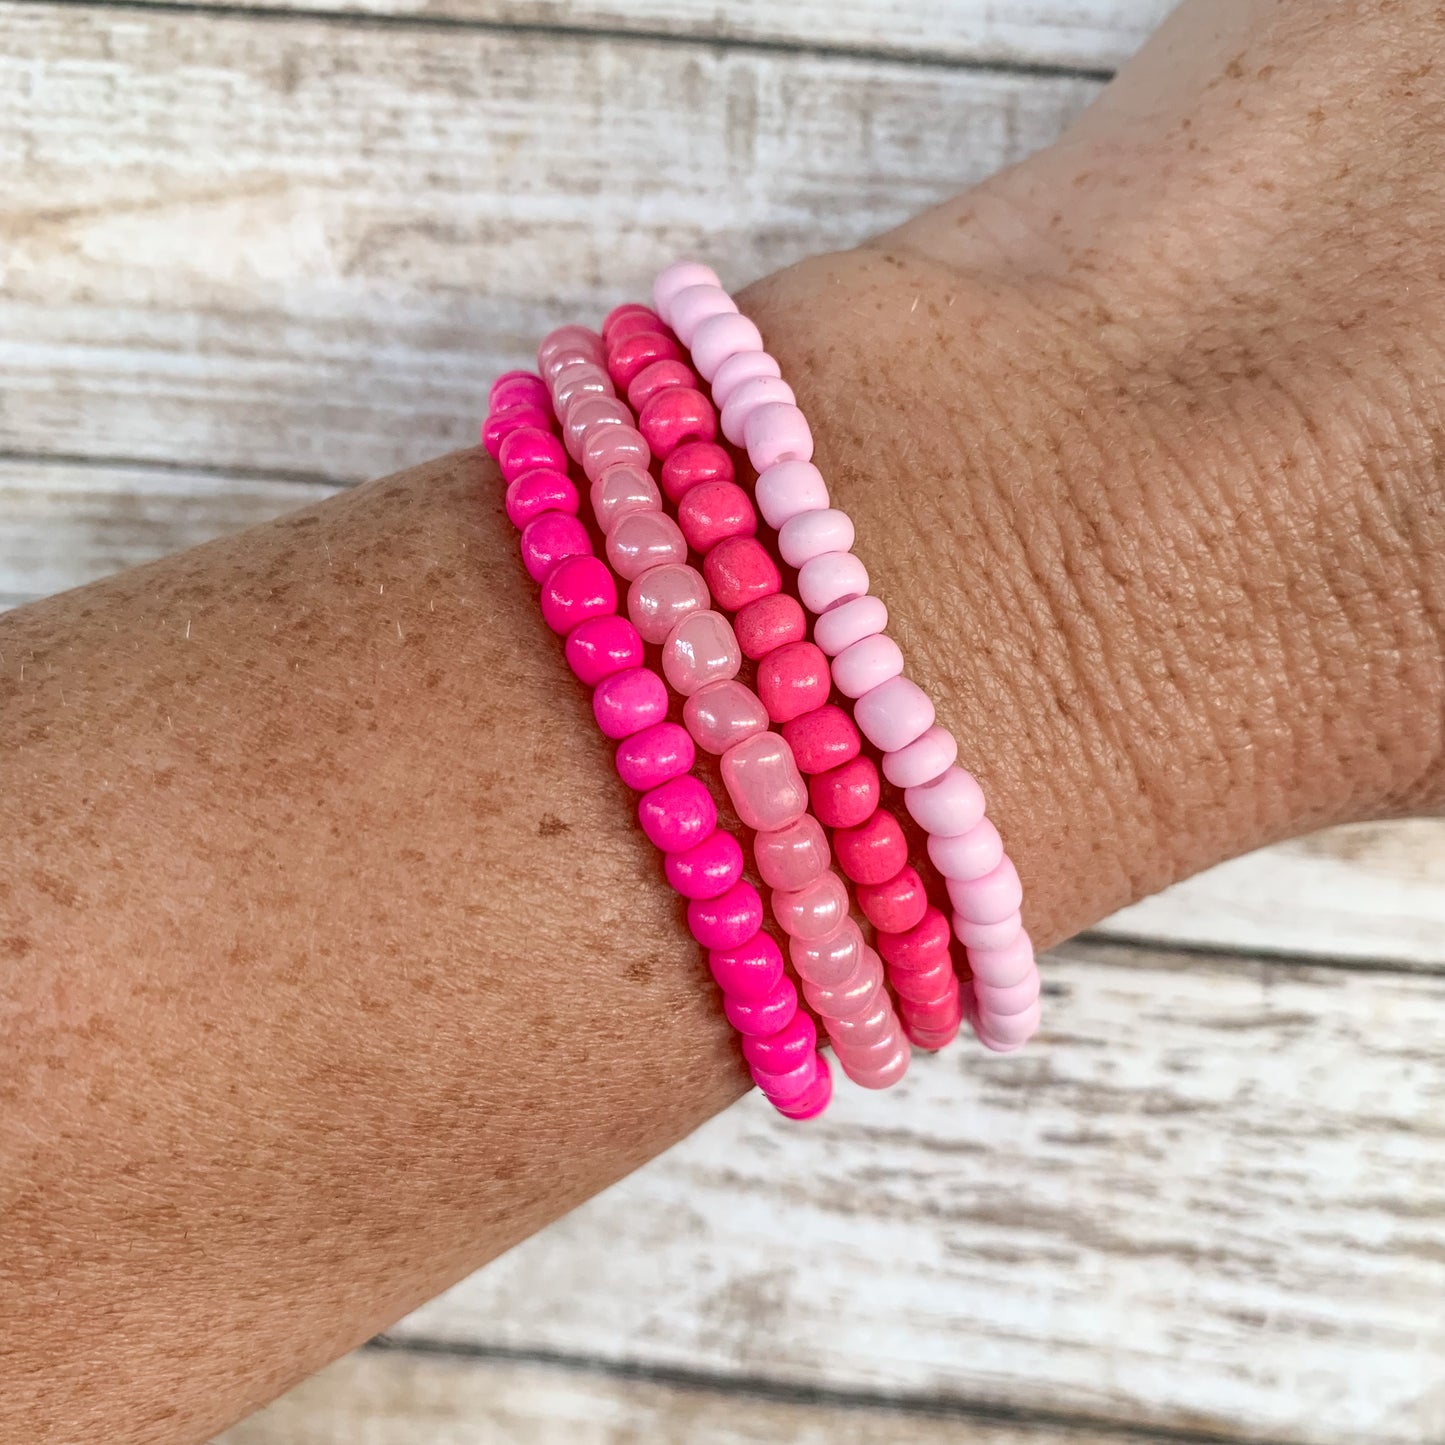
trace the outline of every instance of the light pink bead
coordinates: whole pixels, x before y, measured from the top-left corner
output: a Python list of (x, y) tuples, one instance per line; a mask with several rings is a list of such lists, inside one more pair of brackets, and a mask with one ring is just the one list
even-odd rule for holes
[(828, 656), (834, 657), (863, 640), (883, 632), (887, 625), (888, 615), (885, 604), (876, 596), (862, 595), (840, 604), (818, 616), (814, 628), (814, 641)]
[[(745, 422), (748, 416), (761, 405), (778, 402), (794, 403), (796, 399), (792, 388), (778, 376), (764, 375), (747, 380), (737, 385), (721, 413), (720, 423), (723, 434), (728, 441), (739, 446), (743, 444)], [(741, 355), (757, 355), (762, 353), (746, 352)]]
[(688, 697), (683, 709), (684, 723), (697, 745), (711, 755), (720, 756), (733, 746), (747, 738), (767, 730), (769, 725), (768, 715), (761, 701), (752, 689), (735, 680), (708, 683)]
[(567, 413), (563, 428), (563, 436), (568, 452), (575, 462), (582, 460), (587, 439), (597, 431), (610, 427), (632, 425), (632, 414), (625, 403), (612, 396), (587, 395), (577, 401)]
[(1018, 984), (1036, 970), (1035, 952), (1028, 934), (1021, 929), (1007, 946), (996, 948), (968, 948), (969, 967), (976, 981), (997, 988), (1006, 988)]
[(979, 924), (954, 916), (954, 931), (958, 939), (971, 953), (975, 950), (993, 951), (1006, 949), (1014, 944), (1022, 932), (1022, 921), (1020, 912), (1015, 912), (1005, 919), (995, 923)]
[(736, 314), (715, 314), (701, 322), (694, 330), (691, 345), (693, 366), (709, 382), (724, 361), (737, 353), (761, 351), (763, 347), (762, 339), (757, 327), (749, 318)]
[(813, 558), (800, 569), (798, 575), (798, 593), (806, 608), (816, 616), (838, 604), (868, 593), (869, 577), (863, 563), (852, 553), (834, 552)]
[(809, 461), (782, 461), (760, 472), (754, 494), (758, 508), (770, 526), (778, 530), (793, 516), (829, 507), (830, 499), (826, 485), (818, 468)]
[(845, 885), (835, 873), (830, 872), (800, 890), (779, 890), (774, 892), (771, 899), (773, 915), (780, 928), (791, 937), (818, 939), (830, 933), (847, 917), (849, 901)]
[(840, 1058), (840, 1063), (848, 1077), (856, 1084), (864, 1088), (879, 1090), (891, 1087), (902, 1079), (911, 1061), (911, 1049), (906, 1038), (900, 1034), (897, 1048), (886, 1060), (868, 1068), (850, 1067), (846, 1060)]
[(899, 677), (903, 669), (903, 655), (896, 642), (885, 634), (880, 633), (863, 639), (845, 648), (834, 657), (831, 666), (833, 685), (847, 697), (857, 699), (888, 681)]
[(609, 468), (623, 464), (630, 464), (646, 470), (651, 460), (650, 450), (644, 438), (635, 428), (625, 425), (604, 425), (590, 431), (584, 444), (580, 463), (589, 481), (594, 482)]
[(722, 412), (741, 383), (760, 377), (778, 378), (781, 374), (779, 363), (769, 353), (759, 350), (738, 351), (723, 361), (711, 379), (711, 386), (714, 403)]
[[(933, 726), (936, 714), (932, 701), (917, 684), (901, 675), (882, 682), (858, 698), (854, 708), (855, 721), (863, 735), (886, 755), (901, 750), (916, 741)], [(837, 665), (843, 659), (841, 655), (834, 660), (835, 678)], [(868, 641), (881, 643), (884, 639), (879, 637)]]
[(699, 610), (689, 614), (678, 622), (662, 646), (662, 667), (669, 683), (681, 696), (688, 697), (706, 685), (731, 680), (741, 666), (741, 652), (729, 621), (713, 610)]
[(789, 460), (810, 461), (813, 454), (813, 440), (805, 416), (795, 404), (773, 403), (759, 407), (750, 414), (745, 425), (744, 438), (750, 461), (759, 473), (781, 461)]
[(670, 323), (672, 301), (682, 290), (699, 285), (720, 286), (719, 278), (713, 269), (696, 261), (678, 261), (665, 268), (655, 279), (652, 290), (653, 307), (659, 316)]
[(993, 823), (986, 817), (962, 835), (931, 835), (927, 843), (928, 854), (938, 872), (947, 879), (964, 880), (981, 877), (992, 871), (1002, 859), (1004, 851), (1002, 841)]
[(615, 397), (615, 389), (605, 369), (591, 362), (569, 362), (559, 370), (552, 383), (552, 397), (558, 416), (566, 416), (569, 408), (583, 397), (591, 395), (606, 397)]
[(996, 1018), (1021, 1014), (1039, 1000), (1041, 992), (1041, 979), (1035, 967), (1017, 983), (1006, 986), (991, 985), (976, 979), (974, 989), (981, 1017), (986, 1027)]
[(833, 507), (797, 514), (783, 524), (778, 534), (779, 551), (788, 565), (798, 569), (813, 558), (831, 552), (849, 552), (855, 540), (855, 525), (846, 513)]
[(606, 359), (605, 348), (601, 337), (587, 328), (576, 325), (567, 325), (549, 332), (538, 348), (539, 371), (550, 384), (567, 365), (579, 360), (598, 366), (605, 366)]
[(953, 766), (929, 783), (910, 787), (905, 790), (905, 804), (911, 816), (927, 833), (954, 836), (970, 831), (983, 818), (985, 810), (983, 794), (975, 779), (963, 769)]
[(707, 608), (710, 601), (709, 589), (701, 573), (689, 565), (670, 564), (651, 569), (632, 582), (627, 595), (628, 616), (644, 640), (655, 645), (662, 644), (681, 618), (689, 613)]
[(816, 818), (806, 813), (780, 829), (757, 833), (754, 842), (754, 856), (759, 875), (770, 888), (793, 891), (806, 887), (822, 875), (830, 866), (831, 856), (826, 834)]
[[(684, 345), (692, 349), (699, 328), (710, 319), (721, 315), (738, 314), (738, 308), (728, 293), (719, 286), (705, 283), (687, 287), (677, 293), (672, 300), (667, 321)], [(694, 356), (694, 368), (701, 371)]]
[(831, 1028), (834, 1019), (853, 1017), (870, 1013), (879, 1000), (883, 985), (883, 972), (876, 953), (865, 945), (860, 959), (852, 974), (839, 984), (831, 986), (818, 985), (804, 980), (803, 993), (808, 1002), (824, 1019), (825, 1027)]
[(800, 977), (811, 980), (821, 986), (830, 986), (841, 982), (852, 974), (862, 956), (865, 945), (861, 931), (852, 917), (845, 917), (835, 929), (819, 938), (791, 937), (788, 946), (790, 960)]
[(987, 1015), (978, 1019), (975, 1026), (976, 1033), (983, 1045), (996, 1052), (1010, 1052), (1027, 1042), (1037, 1030), (1041, 1019), (1041, 1002), (1036, 1002), (1021, 1014), (1009, 1015)]
[(1002, 921), (1021, 908), (1022, 888), (1015, 866), (1006, 856), (993, 871), (981, 878), (950, 882), (949, 894), (956, 913), (974, 922), (989, 923)]
[(746, 827), (759, 831), (782, 829), (806, 812), (808, 796), (806, 786), (795, 764), (791, 750), (779, 734), (763, 731), (738, 742), (722, 755), (720, 767), (724, 785), (739, 817)]
[(898, 1020), (886, 993), (880, 988), (869, 1008), (847, 1016), (830, 1018), (826, 1024), (827, 1031), (836, 1048), (854, 1049), (867, 1046), (881, 1039), (889, 1037), (897, 1030)]
[(955, 764), (958, 751), (957, 741), (949, 731), (940, 725), (934, 725), (906, 747), (889, 753), (883, 758), (883, 771), (888, 781), (896, 787), (911, 788), (932, 782)]
[(851, 1078), (856, 1073), (867, 1075), (893, 1058), (897, 1053), (904, 1036), (898, 1020), (894, 1017), (887, 1028), (871, 1039), (863, 1039), (845, 1034), (834, 1042), (835, 1057), (840, 1065)]
[(687, 544), (674, 520), (662, 511), (632, 510), (618, 518), (606, 538), (607, 558), (614, 570), (627, 581), (633, 581), (650, 570), (670, 564), (685, 564), (688, 553)]
[(622, 465), (608, 469), (591, 486), (590, 497), (593, 514), (604, 535), (609, 534), (626, 513), (642, 511), (661, 512), (661, 497), (656, 483), (647, 471), (632, 465)]

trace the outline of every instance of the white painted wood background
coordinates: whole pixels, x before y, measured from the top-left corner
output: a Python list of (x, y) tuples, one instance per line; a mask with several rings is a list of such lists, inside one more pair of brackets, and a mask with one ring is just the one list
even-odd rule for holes
[[(754, 1099), (224, 1437), (226, 1445), (470, 1445), (474, 1442), (835, 1442), (839, 1445), (1122, 1445), (1129, 1440), (1435, 1445), (1445, 1437), (1445, 824), (1418, 821), (1343, 830), (1247, 857), (1128, 911), (1050, 959), (1048, 1033), (1023, 1057), (992, 1060), (964, 1048), (922, 1065), (886, 1100), (849, 1090), (820, 1127), (783, 1130)], [(522, 359), (546, 325), (638, 293), (655, 266), (679, 251), (707, 254), (738, 282), (814, 250), (849, 244), (1048, 142), (1160, 19), (1167, 0), (576, 0), (215, 0), (208, 4), (0, 3), (0, 605), (19, 603), (254, 522), (470, 440), (487, 378)]]

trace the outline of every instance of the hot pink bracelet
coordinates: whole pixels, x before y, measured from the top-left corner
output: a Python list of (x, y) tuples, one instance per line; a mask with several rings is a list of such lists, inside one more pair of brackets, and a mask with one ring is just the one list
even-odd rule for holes
[[(868, 571), (852, 551), (854, 526), (845, 513), (831, 507), (825, 482), (813, 463), (811, 430), (754, 324), (742, 315), (709, 267), (682, 261), (661, 272), (652, 288), (655, 310), (691, 352), (693, 366), (709, 381), (725, 437), (743, 445), (758, 476), (754, 496), (766, 522), (777, 530), (781, 555), (798, 570), (798, 590), (805, 607), (815, 615), (814, 640), (831, 659), (832, 681), (853, 700), (856, 726), (883, 755), (883, 775), (903, 790), (906, 809), (928, 835), (929, 857), (945, 880), (953, 910), (953, 931), (966, 950), (973, 978), (974, 1028), (984, 1045), (1003, 1052), (1018, 1047), (1036, 1032), (1040, 1017), (1040, 982), (1029, 937), (1021, 925), (1021, 883), (993, 824), (984, 816), (984, 797), (976, 780), (956, 763), (958, 743), (935, 719), (933, 703), (903, 672), (902, 652), (886, 634), (887, 612), (881, 600), (870, 595)], [(917, 936), (904, 932), (901, 942), (880, 937), (880, 949), (894, 966), (894, 984), (918, 958), (936, 958), (938, 925), (924, 913)], [(907, 1010), (908, 993), (902, 993), (910, 1035), (923, 1044), (933, 1015)]]

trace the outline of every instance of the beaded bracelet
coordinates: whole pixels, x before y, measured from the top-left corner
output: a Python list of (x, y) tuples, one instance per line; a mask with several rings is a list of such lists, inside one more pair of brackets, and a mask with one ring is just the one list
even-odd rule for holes
[[(725, 437), (743, 445), (758, 476), (755, 491), (758, 508), (777, 533), (780, 552), (798, 571), (798, 594), (815, 620), (814, 641), (832, 660), (832, 682), (853, 700), (854, 721), (883, 757), (883, 774), (904, 792), (905, 807), (928, 836), (928, 856), (944, 878), (953, 911), (953, 932), (964, 946), (973, 977), (974, 1031), (986, 1046), (1002, 1052), (1018, 1047), (1034, 1034), (1040, 1020), (1040, 983), (1031, 942), (1022, 926), (1020, 878), (985, 810), (982, 789), (956, 762), (959, 745), (936, 720), (932, 701), (903, 672), (903, 657), (895, 642), (886, 636), (887, 607), (869, 593), (869, 573), (852, 551), (855, 528), (845, 513), (831, 507), (826, 484), (811, 460), (814, 446), (807, 422), (754, 324), (741, 314), (711, 268), (683, 261), (662, 271), (653, 286), (654, 309), (691, 351), (693, 365), (710, 383)], [(894, 986), (919, 961), (929, 970), (938, 954), (938, 921), (925, 913), (916, 929), (880, 939), (880, 949), (894, 967)], [(924, 1045), (934, 1014), (904, 1012), (912, 1038)]]

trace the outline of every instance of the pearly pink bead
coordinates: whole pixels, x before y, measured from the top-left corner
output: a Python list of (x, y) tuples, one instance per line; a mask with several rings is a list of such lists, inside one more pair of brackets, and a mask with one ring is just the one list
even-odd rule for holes
[(617, 610), (616, 582), (610, 570), (599, 558), (591, 555), (575, 555), (563, 559), (549, 570), (542, 582), (539, 600), (544, 623), (553, 631), (564, 637), (592, 618), (613, 615)]
[(679, 621), (689, 613), (707, 608), (710, 601), (709, 589), (701, 573), (686, 564), (668, 564), (647, 571), (631, 583), (627, 596), (627, 614), (645, 642), (661, 645)]
[(754, 469), (760, 473), (779, 462), (790, 460), (810, 461), (813, 454), (813, 439), (805, 417), (796, 405), (785, 403), (772, 403), (756, 408), (747, 419), (744, 430), (745, 446)]
[(1023, 1013), (1041, 998), (1041, 980), (1036, 967), (1017, 983), (1006, 986), (995, 986), (976, 979), (973, 987), (981, 1017), (986, 1027), (997, 1017), (1005, 1017)]
[(623, 464), (630, 464), (646, 470), (651, 462), (650, 449), (639, 431), (628, 425), (603, 425), (590, 431), (584, 444), (581, 460), (581, 465), (589, 481), (594, 482), (611, 467)]
[[(860, 730), (874, 746), (886, 755), (899, 751), (923, 736), (934, 723), (936, 714), (931, 698), (916, 684), (903, 676), (895, 676), (880, 683), (857, 698), (854, 708), (854, 718)], [(838, 662), (842, 660), (842, 655), (834, 661), (835, 677)], [(880, 637), (868, 641), (879, 642), (886, 640)]]
[(761, 351), (764, 346), (758, 328), (749, 318), (735, 314), (717, 314), (705, 320), (695, 328), (691, 344), (692, 361), (695, 369), (710, 382), (724, 361), (737, 353)]
[(797, 990), (791, 980), (785, 976), (774, 991), (763, 1000), (755, 1001), (724, 997), (724, 1012), (734, 1029), (746, 1036), (769, 1036), (779, 1032), (790, 1024), (798, 1010)]
[(779, 829), (757, 833), (754, 842), (754, 856), (757, 869), (764, 883), (771, 888), (792, 891), (804, 888), (820, 877), (830, 867), (831, 855), (826, 834), (816, 818), (806, 813)]
[(685, 850), (664, 855), (664, 871), (669, 885), (682, 896), (689, 899), (717, 897), (726, 892), (741, 878), (745, 860), (741, 845), (732, 834), (722, 829), (715, 829), (710, 835)]
[(796, 1068), (814, 1058), (817, 1042), (816, 1026), (809, 1015), (800, 1012), (786, 1028), (769, 1038), (746, 1037), (742, 1040), (742, 1050), (745, 1058), (752, 1068), (776, 1074)]
[(956, 763), (958, 743), (949, 731), (940, 725), (934, 725), (906, 747), (890, 753), (883, 758), (883, 770), (888, 781), (896, 787), (907, 788), (928, 784), (938, 778)]
[(799, 976), (822, 986), (833, 986), (848, 978), (859, 964), (865, 944), (861, 931), (852, 917), (845, 917), (837, 927), (818, 938), (791, 937), (788, 946), (790, 959)]
[(594, 687), (610, 674), (642, 666), (644, 654), (641, 636), (628, 620), (614, 615), (594, 618), (582, 624), (568, 635), (565, 646), (566, 661), (575, 675), (587, 686)]
[(991, 924), (976, 924), (960, 918), (954, 919), (955, 931), (958, 939), (971, 953), (975, 950), (993, 951), (1005, 949), (1013, 945), (1023, 931), (1021, 913), (1015, 912), (1005, 919)]
[(798, 594), (807, 609), (816, 615), (827, 612), (831, 607), (866, 594), (869, 586), (869, 577), (863, 563), (852, 553), (834, 552), (815, 557), (799, 569), (797, 582)]
[(663, 720), (666, 715), (668, 700), (666, 684), (658, 674), (645, 667), (637, 667), (609, 674), (596, 685), (592, 699), (594, 715), (603, 734), (614, 739), (622, 739)]
[[(664, 318), (685, 346), (692, 348), (698, 329), (709, 319), (718, 316), (738, 313), (736, 302), (718, 285), (704, 282), (686, 287), (674, 295)], [(699, 370), (694, 356), (694, 368)]]
[(870, 1007), (859, 1012), (829, 1019), (826, 1024), (827, 1032), (836, 1047), (852, 1049), (862, 1047), (893, 1034), (898, 1026), (898, 1020), (886, 992), (880, 988)]
[(841, 1041), (834, 1041), (835, 1058), (848, 1075), (867, 1074), (889, 1061), (897, 1052), (904, 1035), (896, 1016), (888, 1028), (872, 1039), (855, 1039), (845, 1035)]
[(862, 595), (841, 603), (817, 617), (814, 627), (814, 641), (830, 658), (838, 655), (859, 642), (883, 632), (888, 622), (887, 608), (880, 598), (870, 595)]
[(714, 402), (720, 411), (724, 410), (737, 388), (745, 382), (760, 377), (780, 378), (781, 373), (778, 361), (765, 351), (757, 350), (738, 351), (723, 361), (711, 379), (711, 388)]
[(905, 790), (904, 799), (908, 811), (918, 825), (931, 834), (954, 836), (965, 833), (977, 825), (984, 815), (985, 805), (982, 792), (974, 777), (961, 768), (953, 766), (928, 783), (909, 787)]
[[(778, 376), (763, 375), (745, 381), (736, 386), (721, 412), (720, 425), (724, 437), (735, 446), (742, 446), (744, 438), (744, 425), (748, 416), (761, 405), (778, 402), (795, 403), (796, 398), (792, 388)], [(746, 352), (741, 355), (761, 355), (756, 352)]]
[(831, 666), (833, 683), (847, 698), (858, 699), (884, 683), (901, 676), (904, 664), (903, 655), (896, 642), (885, 634), (879, 633), (861, 640), (845, 648), (834, 657)]
[(968, 948), (969, 967), (976, 981), (1000, 988), (1014, 986), (1036, 971), (1035, 954), (1031, 940), (1026, 932), (1021, 929), (1008, 945), (997, 948)]
[(806, 786), (795, 764), (791, 750), (779, 734), (762, 731), (736, 743), (723, 754), (720, 765), (723, 782), (740, 820), (748, 827), (758, 831), (777, 830), (796, 820), (806, 811), (808, 796)]
[(538, 348), (538, 368), (544, 378), (550, 383), (565, 366), (576, 360), (584, 360), (598, 366), (605, 366), (605, 349), (601, 337), (587, 328), (577, 325), (566, 325), (549, 332)]
[(883, 991), (883, 972), (877, 954), (865, 945), (861, 957), (852, 974), (840, 983), (831, 987), (818, 985), (804, 980), (803, 993), (808, 1003), (825, 1019), (825, 1026), (830, 1026), (834, 1019), (852, 1017), (871, 1012)]
[(818, 939), (830, 933), (847, 917), (849, 902), (847, 890), (841, 879), (834, 873), (828, 871), (813, 883), (799, 890), (775, 890), (771, 899), (773, 916), (781, 929), (791, 937)]
[(801, 568), (807, 561), (830, 552), (849, 552), (855, 540), (855, 525), (846, 513), (834, 508), (825, 508), (798, 514), (788, 519), (778, 531), (779, 552), (790, 567)]
[(651, 295), (654, 309), (663, 320), (670, 322), (670, 315), (673, 299), (684, 289), (697, 285), (721, 286), (715, 270), (699, 262), (683, 260), (673, 263), (658, 274), (654, 281)]
[(1022, 899), (1021, 884), (1014, 864), (1006, 856), (996, 868), (983, 877), (964, 881), (950, 880), (948, 891), (956, 913), (969, 920), (981, 923), (1000, 922), (1019, 910)]
[(630, 464), (611, 467), (590, 486), (590, 501), (593, 514), (604, 535), (609, 534), (625, 514), (642, 511), (661, 512), (661, 498), (657, 485), (648, 472)]
[(614, 759), (616, 770), (624, 783), (635, 791), (645, 791), (691, 771), (695, 760), (695, 747), (686, 730), (673, 722), (660, 722), (619, 742)]
[(711, 755), (720, 756), (736, 744), (768, 729), (769, 719), (765, 708), (754, 691), (735, 679), (706, 684), (688, 697), (683, 710), (684, 724), (698, 746)]
[(638, 815), (644, 832), (659, 850), (670, 853), (688, 849), (707, 838), (717, 826), (716, 805), (706, 787), (695, 777), (683, 774), (646, 791), (638, 801)]
[(748, 939), (737, 945), (709, 950), (709, 967), (717, 984), (728, 996), (749, 999), (761, 999), (772, 993), (784, 975), (784, 964), (781, 950), (773, 938), (759, 928)]
[(615, 397), (615, 388), (605, 369), (589, 362), (575, 361), (562, 367), (553, 380), (551, 390), (552, 399), (558, 416), (566, 416), (570, 407), (585, 396)]
[(793, 516), (828, 508), (830, 499), (826, 485), (818, 468), (809, 461), (785, 460), (760, 472), (754, 491), (755, 499), (760, 512), (771, 527), (778, 530)]
[(975, 1031), (984, 1046), (996, 1052), (1010, 1052), (1026, 1043), (1037, 1030), (1041, 1019), (1041, 1002), (1036, 1002), (1021, 1014), (1009, 1015), (986, 1015), (976, 1020)]
[(567, 412), (562, 426), (563, 436), (568, 452), (574, 461), (581, 461), (588, 438), (597, 432), (612, 427), (632, 426), (632, 413), (625, 403), (612, 396), (588, 395), (578, 400)]
[(759, 934), (763, 918), (763, 906), (760, 896), (751, 884), (743, 880), (715, 899), (692, 899), (687, 906), (688, 927), (693, 936), (702, 946), (711, 950), (730, 950), (746, 943)]
[(687, 698), (708, 684), (732, 680), (741, 666), (741, 652), (729, 620), (713, 610), (699, 610), (689, 614), (678, 622), (663, 645), (662, 666), (668, 681), (676, 692)]
[(840, 1059), (840, 1063), (848, 1077), (856, 1084), (864, 1088), (879, 1090), (891, 1087), (902, 1079), (911, 1061), (911, 1048), (906, 1038), (900, 1034), (897, 1048), (886, 1060), (866, 1068), (850, 1067), (846, 1060)]
[(963, 881), (984, 876), (998, 866), (1004, 854), (1002, 841), (993, 823), (986, 817), (965, 833), (951, 836), (933, 835), (928, 838), (927, 851), (936, 869), (944, 878)]
[(619, 516), (606, 538), (607, 558), (614, 570), (629, 582), (654, 569), (670, 564), (685, 564), (687, 556), (687, 544), (674, 520), (662, 511), (634, 510)]

